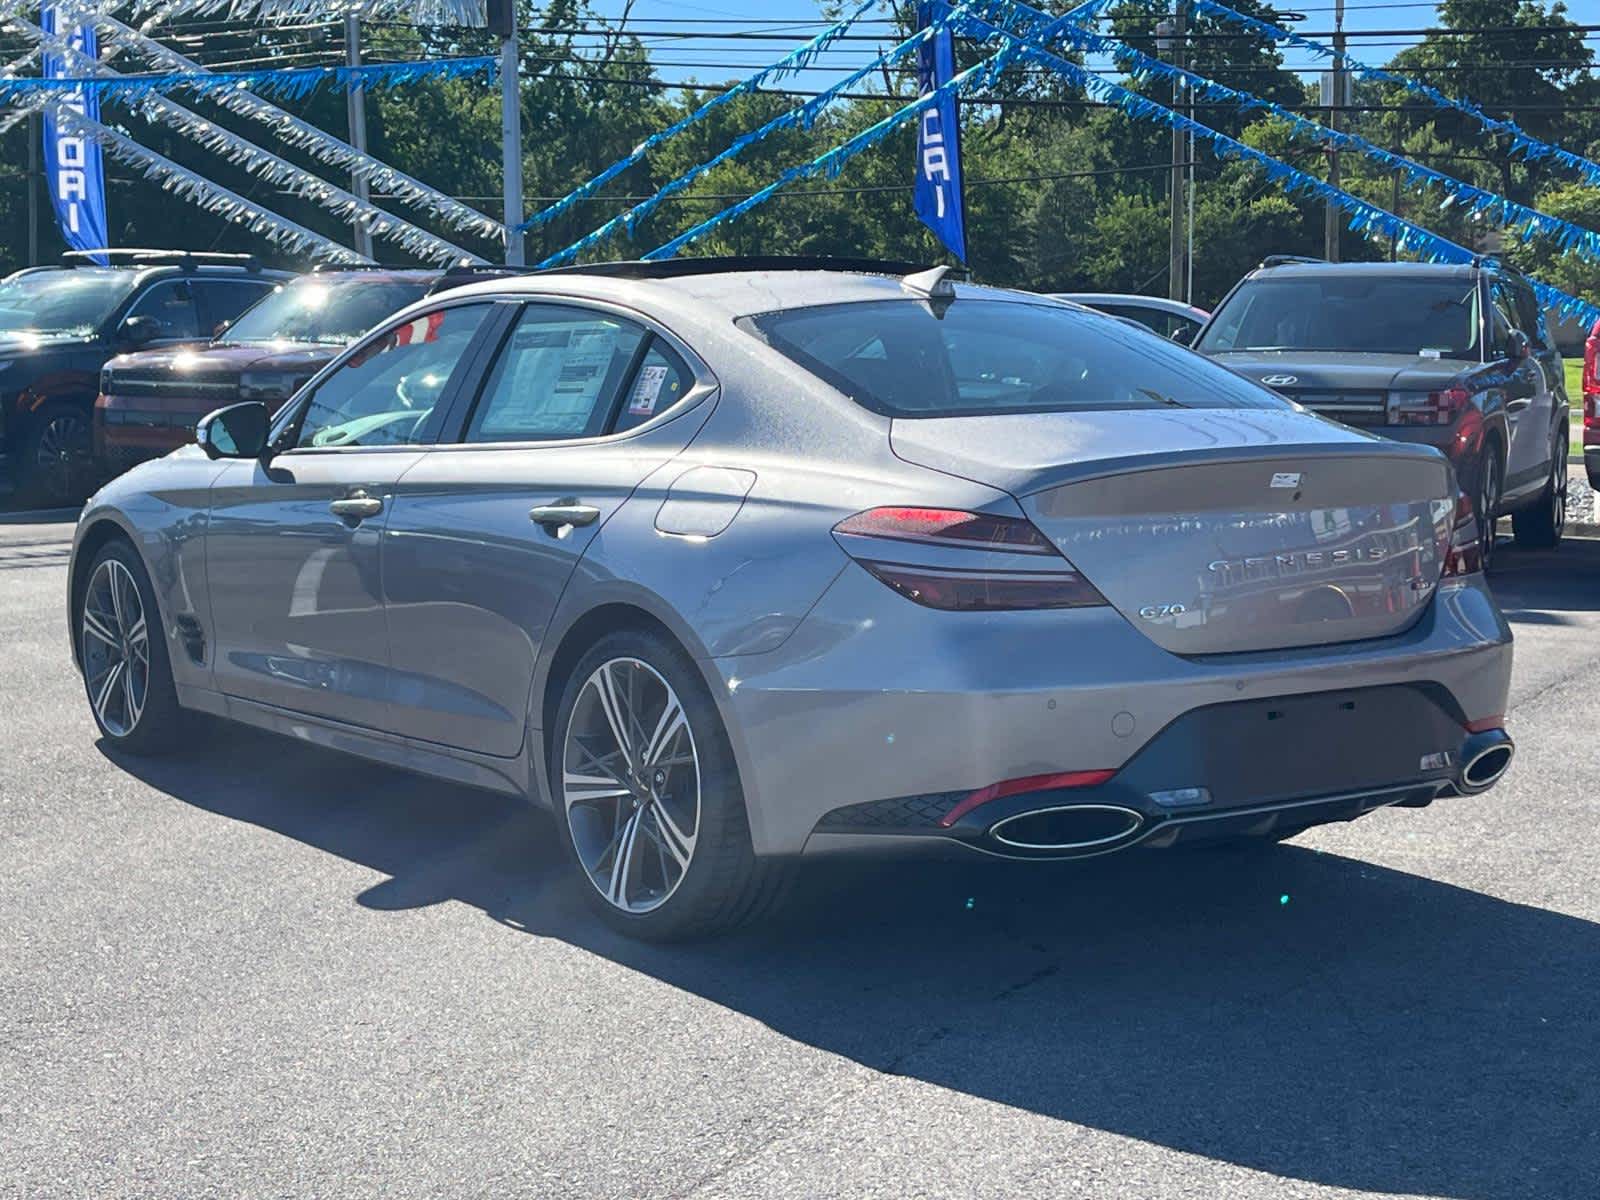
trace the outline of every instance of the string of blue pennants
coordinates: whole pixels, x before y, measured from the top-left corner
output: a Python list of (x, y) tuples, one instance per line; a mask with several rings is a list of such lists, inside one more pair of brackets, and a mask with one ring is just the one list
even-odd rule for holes
[(427, 61), (346, 66), (274, 68), (245, 71), (201, 71), (109, 76), (60, 75), (45, 77), (0, 77), (0, 103), (23, 97), (85, 95), (132, 100), (159, 93), (182, 91), (202, 96), (219, 92), (245, 89), (280, 98), (301, 99), (327, 85), (348, 90), (396, 87), (432, 80), (479, 77), (492, 82), (498, 70), (498, 60), (492, 56), (472, 56)]
[[(1600, 263), (1600, 234), (1512, 200), (1379, 147), (1356, 134), (1330, 128), (1281, 106), (1152, 57), (1089, 28), (1114, 0), (1088, 0), (1058, 17), (1018, 0), (963, 0), (923, 6), (930, 14), (918, 30), (862, 67), (750, 132), (538, 264), (545, 268), (571, 262), (619, 233), (629, 237), (663, 202), (775, 132), (807, 128), (865, 78), (920, 55), (924, 64), (921, 95), (831, 150), (784, 171), (770, 184), (643, 255), (648, 259), (667, 258), (755, 208), (792, 183), (811, 177), (835, 178), (849, 160), (911, 122), (989, 86), (1019, 57), (1047, 69), (1131, 118), (1189, 132), (1220, 158), (1248, 161), (1286, 191), (1333, 203), (1347, 214), (1349, 228), (1369, 238), (1390, 239), (1410, 253), (1439, 262), (1471, 262), (1473, 251), (1102, 77), (1055, 53), (1058, 46), (1110, 57), (1140, 81), (1179, 81), (1206, 100), (1222, 100), (1281, 119), (1297, 135), (1364, 155), (1418, 189), (1436, 188), (1450, 205), (1513, 230), (1525, 241), (1541, 236), (1587, 261)], [(210, 72), (189, 71), (117, 76), (0, 77), (0, 101), (77, 96), (133, 100), (174, 90), (202, 95), (241, 90), (298, 100), (325, 86), (353, 89), (398, 87), (428, 80), (495, 77), (499, 62), (490, 55), (417, 62)], [(1530, 161), (1552, 160), (1600, 186), (1600, 164), (1529, 135), (1512, 121), (1491, 118), (1475, 105), (1376, 67), (1214, 0), (1187, 0), (1197, 11), (1264, 37), (1338, 61), (1360, 78), (1395, 85), (1441, 108), (1464, 113)], [(572, 209), (666, 142), (733, 101), (812, 66), (878, 0), (861, 0), (852, 11), (804, 44), (717, 95), (522, 223), (521, 231), (537, 229)], [(998, 49), (979, 63), (947, 78), (930, 77), (931, 46), (954, 33)], [(1543, 304), (1586, 321), (1600, 319), (1600, 308), (1542, 282), (1535, 285)], [(1155, 8), (1165, 0), (1143, 0)]]

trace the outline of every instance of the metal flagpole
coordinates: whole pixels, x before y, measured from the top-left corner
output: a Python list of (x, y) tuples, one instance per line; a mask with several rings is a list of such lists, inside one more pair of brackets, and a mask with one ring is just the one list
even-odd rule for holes
[(488, 26), (501, 37), (502, 154), (503, 162), (504, 222), (506, 229), (506, 265), (517, 266), (525, 265), (524, 234), (517, 228), (525, 218), (523, 196), (519, 66), (515, 0), (490, 0), (487, 8)]
[[(367, 132), (364, 88), (352, 87), (346, 91), (349, 144), (360, 153), (365, 154), (367, 150)], [(350, 12), (344, 19), (345, 58), (347, 66), (356, 67), (361, 65), (359, 16)], [(373, 246), (371, 230), (360, 219), (353, 221), (354, 249), (365, 258), (371, 258)], [(364, 202), (369, 200), (369, 182), (365, 173), (352, 172), (351, 192)]]

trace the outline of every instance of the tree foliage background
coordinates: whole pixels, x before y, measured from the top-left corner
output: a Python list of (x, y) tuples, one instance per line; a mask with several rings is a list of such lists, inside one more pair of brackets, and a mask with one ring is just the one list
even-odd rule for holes
[[(1047, 71), (1020, 69), (962, 114), (971, 265), (981, 280), (1036, 289), (1166, 292), (1169, 132), (1088, 102)], [(601, 25), (585, 0), (522, 1), (524, 169), (530, 212), (567, 191), (706, 99), (710, 91), (664, 85), (642, 38), (625, 24), (596, 39), (575, 32)], [(1600, 90), (1590, 46), (1559, 0), (1447, 0), (1437, 8), (1437, 31), (1387, 64), (1583, 155), (1600, 154)], [(912, 136), (909, 127), (855, 159), (838, 179), (798, 185), (699, 243), (694, 253), (811, 253), (935, 260), (942, 252), (911, 211)], [(448, 82), (370, 95), (370, 147), (380, 158), (482, 210), (499, 215), (499, 92), (478, 82)], [(1529, 165), (1465, 118), (1419, 103), (1396, 88), (1361, 85), (1348, 125), (1376, 143), (1599, 231), (1600, 193), (1545, 165)], [(1321, 254), (1323, 213), (1319, 204), (1285, 196), (1244, 164), (1218, 162), (1202, 148), (1196, 157), (1195, 300), (1210, 305), (1266, 253)], [(774, 136), (708, 175), (595, 257), (632, 257), (766, 184), (785, 167), (819, 153), (887, 114), (914, 94), (915, 76), (907, 71), (862, 83), (899, 99), (857, 98), (834, 108), (811, 129)], [(530, 262), (566, 244), (799, 100), (779, 93), (742, 97), (611, 182), (603, 193), (529, 238)], [(114, 244), (258, 251), (283, 262), (247, 231), (201, 212), (108, 157), (110, 222)], [(1314, 112), (1316, 97), (1273, 45), (1202, 17), (1191, 40), (1193, 69), (1235, 87)], [(126, 107), (107, 104), (103, 116), (157, 151), (330, 236), (348, 241), (348, 228), (309, 204), (265, 185)], [(30, 126), (25, 121), (0, 137), (0, 268), (13, 269), (27, 260), (27, 188), (39, 186), (40, 254), (48, 262), (62, 249), (42, 187), (27, 172)], [(184, 50), (209, 62), (331, 61), (339, 43), (337, 26), (291, 32), (216, 21)], [(484, 33), (375, 23), (363, 29), (370, 61), (489, 51)], [(1315, 174), (1326, 176), (1325, 152), (1291, 137), (1282, 122), (1202, 104), (1196, 118)], [(1600, 270), (1545, 245), (1512, 239), (1512, 257), (1567, 290), (1600, 299)], [(1401, 192), (1402, 213), (1461, 242), (1498, 250), (1496, 234), (1441, 206), (1438, 194)], [(1395, 180), (1348, 153), (1342, 159), (1345, 187), (1387, 207), (1395, 205)], [(1112, 14), (1114, 33), (1155, 54), (1155, 15), (1145, 5), (1127, 5)], [(326, 91), (290, 108), (339, 136), (345, 134), (344, 96)], [(203, 100), (182, 101), (258, 142), (267, 134)], [(1388, 257), (1389, 249), (1345, 233), (1346, 258)], [(1274, 21), (1277, 11), (1257, 0), (1232, 0), (1236, 6)], [(378, 197), (380, 203), (461, 243), (460, 237)], [(463, 242), (489, 258), (499, 256), (491, 243)], [(764, 42), (755, 57), (777, 57), (779, 43)], [(399, 261), (379, 242), (378, 257)]]

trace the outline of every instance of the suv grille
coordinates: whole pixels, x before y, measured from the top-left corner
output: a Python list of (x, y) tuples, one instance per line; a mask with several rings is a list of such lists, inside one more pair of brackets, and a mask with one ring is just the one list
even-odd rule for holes
[(117, 372), (108, 379), (102, 390), (119, 397), (149, 397), (192, 398), (216, 406), (228, 403), (237, 398), (238, 390), (237, 380), (231, 377), (211, 378), (179, 375), (168, 372)]
[(1387, 393), (1382, 391), (1304, 392), (1280, 389), (1288, 397), (1316, 412), (1347, 424), (1359, 426), (1386, 424)]

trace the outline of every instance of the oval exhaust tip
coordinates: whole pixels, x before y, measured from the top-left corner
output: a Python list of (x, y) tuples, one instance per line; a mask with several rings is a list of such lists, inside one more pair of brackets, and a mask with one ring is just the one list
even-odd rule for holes
[(1106, 846), (1129, 839), (1145, 823), (1143, 814), (1123, 806), (1098, 804), (1082, 804), (1048, 807), (1017, 814), (995, 823), (988, 835), (1001, 844), (1013, 849), (1041, 852), (1079, 851)]
[(1489, 747), (1470, 760), (1463, 769), (1462, 776), (1464, 782), (1475, 789), (1485, 789), (1497, 782), (1509, 767), (1513, 756), (1513, 746), (1507, 742)]

